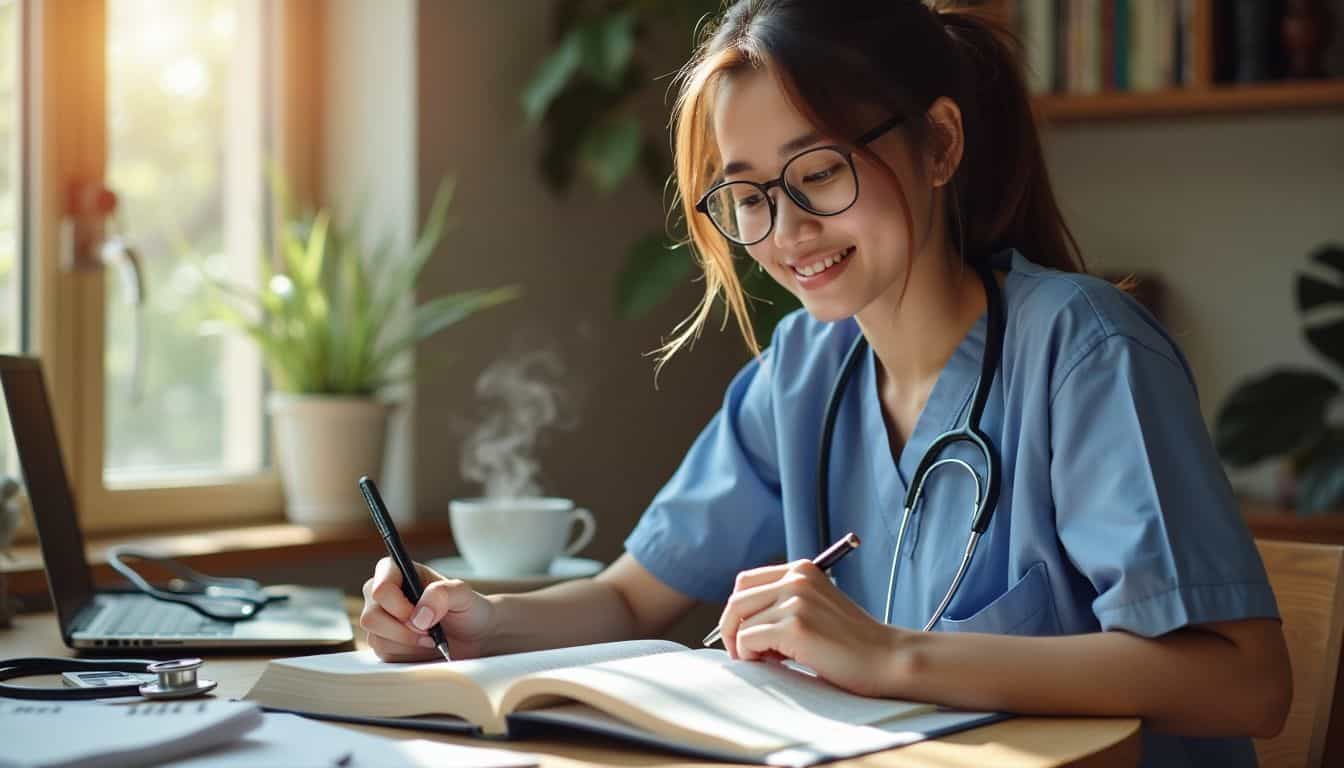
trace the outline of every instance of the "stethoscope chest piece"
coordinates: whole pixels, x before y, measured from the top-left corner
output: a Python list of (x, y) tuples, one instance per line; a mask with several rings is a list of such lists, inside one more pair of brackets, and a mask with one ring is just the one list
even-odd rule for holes
[(157, 680), (140, 686), (139, 691), (146, 699), (156, 700), (184, 698), (202, 695), (213, 690), (217, 685), (216, 681), (198, 678), (198, 671), (202, 664), (201, 658), (186, 658), (153, 663), (146, 667), (146, 671), (157, 675)]

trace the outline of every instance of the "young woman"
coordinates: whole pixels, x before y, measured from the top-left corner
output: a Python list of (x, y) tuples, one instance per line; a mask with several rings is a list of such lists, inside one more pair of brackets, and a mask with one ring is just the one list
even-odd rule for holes
[[(461, 582), (423, 573), (431, 582), (416, 607), (401, 596), (396, 570), (383, 560), (365, 587), (364, 625), (373, 649), (385, 659), (431, 658), (426, 629), (439, 622), (458, 657), (659, 634), (699, 601), (724, 601), (723, 643), (735, 659), (796, 659), (836, 685), (860, 693), (1019, 713), (1141, 716), (1146, 765), (1248, 765), (1256, 760), (1248, 738), (1280, 730), (1291, 698), (1288, 662), (1275, 601), (1201, 419), (1190, 371), (1176, 345), (1143, 309), (1117, 288), (1085, 275), (1051, 191), (1015, 52), (992, 24), (963, 12), (934, 12), (917, 0), (744, 0), (730, 7), (683, 74), (674, 128), (681, 202), (706, 279), (705, 301), (664, 350), (669, 356), (697, 335), (722, 295), (751, 348), (757, 349), (734, 270), (734, 245), (803, 302), (730, 385), (723, 405), (625, 543), (628, 552), (600, 576), (528, 594), (482, 597)], [(825, 576), (806, 559), (849, 530), (863, 545)], [(945, 443), (938, 435), (958, 428), (981, 437)], [(828, 452), (817, 436), (832, 411)]]

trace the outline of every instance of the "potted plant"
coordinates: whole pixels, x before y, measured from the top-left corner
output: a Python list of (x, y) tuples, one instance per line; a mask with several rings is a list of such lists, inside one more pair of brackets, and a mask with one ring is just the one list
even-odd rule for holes
[[(213, 317), (257, 343), (274, 389), (268, 399), (289, 520), (307, 525), (328, 525), (368, 519), (354, 481), (362, 474), (380, 474), (390, 405), (379, 394), (409, 374), (404, 369), (405, 354), (420, 341), (480, 311), (516, 297), (516, 287), (456, 292), (416, 305), (414, 291), (421, 270), (441, 239), (453, 187), (447, 180), (439, 188), (422, 232), (408, 251), (399, 251), (386, 243), (367, 251), (356, 225), (338, 226), (326, 210), (285, 222), (275, 267), (268, 258), (262, 258), (260, 289), (250, 289), (211, 275)], [(276, 182), (277, 199), (285, 200), (282, 183)]]
[[(656, 59), (661, 46), (652, 43), (656, 37), (671, 41), (668, 32), (692, 42), (699, 25), (719, 11), (721, 0), (566, 0), (555, 7), (556, 42), (521, 91), (520, 99), (525, 125), (545, 133), (538, 167), (543, 180), (556, 192), (565, 192), (580, 178), (600, 193), (612, 194), (638, 175), (666, 200), (674, 190), (671, 159), (660, 147), (666, 147), (666, 109), (650, 109), (650, 99), (664, 97), (668, 83), (648, 73), (663, 71), (668, 62)], [(626, 263), (615, 285), (614, 307), (621, 318), (639, 318), (694, 280), (695, 262), (685, 242), (684, 224), (674, 219), (672, 231), (648, 231), (627, 245)], [(767, 342), (777, 321), (800, 305), (796, 297), (759, 269), (744, 253), (737, 262), (739, 275), (748, 296), (752, 324), (758, 339)]]
[[(1331, 409), (1342, 392), (1338, 376), (1300, 368), (1278, 368), (1248, 380), (1239, 385), (1223, 403), (1216, 417), (1215, 442), (1219, 453), (1229, 465), (1243, 467), (1271, 457), (1284, 457), (1292, 488), (1290, 501), (1300, 516), (1314, 516), (1344, 507), (1344, 424), (1330, 422)], [(1344, 305), (1344, 246), (1336, 244), (1319, 247), (1309, 258), (1338, 275), (1333, 283), (1302, 272), (1296, 278), (1296, 302), (1304, 320), (1303, 333), (1311, 347), (1339, 370), (1344, 370), (1344, 320), (1338, 312)]]

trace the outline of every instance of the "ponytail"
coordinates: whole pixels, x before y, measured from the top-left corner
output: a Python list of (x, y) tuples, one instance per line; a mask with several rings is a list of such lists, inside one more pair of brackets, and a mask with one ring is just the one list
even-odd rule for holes
[(960, 227), (967, 258), (982, 258), (1006, 247), (1018, 248), (1039, 264), (1063, 271), (1080, 272), (1086, 270), (1078, 245), (1062, 216), (1050, 184), (1021, 62), (1021, 49), (1015, 37), (998, 22), (972, 9), (935, 12), (958, 54), (960, 97), (954, 97), (962, 111), (965, 150), (952, 184), (950, 227)]

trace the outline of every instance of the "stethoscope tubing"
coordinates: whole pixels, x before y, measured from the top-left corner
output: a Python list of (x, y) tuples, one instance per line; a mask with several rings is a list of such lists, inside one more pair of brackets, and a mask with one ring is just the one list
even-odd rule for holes
[[(912, 477), (904, 503), (893, 554), (883, 621), (889, 625), (900, 558), (909, 521), (917, 506), (929, 475), (939, 467), (960, 465), (973, 477), (976, 489), (968, 539), (960, 563), (946, 592), (922, 629), (929, 632), (950, 605), (962, 583), (980, 538), (988, 528), (999, 496), (1000, 459), (992, 442), (979, 426), (1002, 354), (1005, 323), (1001, 293), (991, 267), (977, 267), (987, 299), (987, 338), (970, 409), (960, 427), (938, 435), (922, 456)], [(821, 548), (828, 545), (831, 537), (829, 519), (829, 468), (835, 425), (843, 395), (868, 346), (861, 333), (847, 352), (827, 402), (819, 443), (818, 468), (817, 531)], [(980, 477), (966, 461), (954, 458), (938, 459), (947, 448), (958, 442), (968, 442), (983, 456), (986, 473), (982, 497)]]

